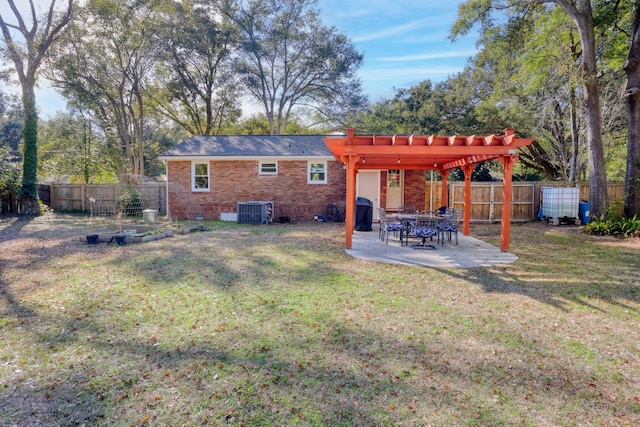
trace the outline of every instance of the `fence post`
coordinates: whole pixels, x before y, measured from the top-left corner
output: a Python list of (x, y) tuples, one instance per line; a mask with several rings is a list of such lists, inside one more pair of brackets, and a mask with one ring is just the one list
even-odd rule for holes
[[(488, 218), (489, 222), (492, 222), (494, 217), (494, 211), (495, 199), (494, 197), (495, 185), (492, 181), (490, 184), (490, 194), (489, 207), (489, 211)], [(504, 207), (504, 199), (502, 203)]]
[(86, 185), (85, 183), (81, 184), (81, 211), (83, 212), (85, 211)]
[(49, 184), (49, 208), (55, 211), (56, 210), (54, 198), (55, 190), (55, 185), (53, 182)]

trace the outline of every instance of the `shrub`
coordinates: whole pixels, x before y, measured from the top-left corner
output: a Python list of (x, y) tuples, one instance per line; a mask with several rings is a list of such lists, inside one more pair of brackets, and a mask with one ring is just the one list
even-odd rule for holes
[(626, 237), (640, 237), (640, 219), (635, 215), (631, 218), (620, 217), (609, 214), (604, 214), (599, 217), (593, 218), (584, 228), (585, 231), (591, 234), (608, 235)]
[(17, 195), (19, 193), (21, 185), (21, 172), (20, 163), (11, 161), (9, 151), (3, 147), (0, 147), (0, 196), (3, 196), (11, 194)]
[(137, 190), (131, 187), (125, 187), (118, 193), (116, 201), (118, 208), (119, 213), (125, 216), (137, 215), (141, 215), (143, 208), (142, 197), (141, 193)]

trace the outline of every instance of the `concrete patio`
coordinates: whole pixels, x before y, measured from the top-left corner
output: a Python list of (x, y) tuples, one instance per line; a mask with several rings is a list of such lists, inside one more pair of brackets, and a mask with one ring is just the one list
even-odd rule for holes
[(382, 263), (420, 266), (425, 267), (450, 268), (465, 268), (486, 267), (509, 264), (517, 261), (518, 257), (511, 253), (502, 251), (498, 248), (475, 238), (458, 233), (458, 243), (446, 241), (443, 247), (438, 245), (434, 237), (433, 244), (437, 249), (415, 249), (410, 246), (401, 246), (399, 240), (390, 235), (388, 245), (378, 238), (378, 224), (373, 224), (373, 232), (357, 231), (353, 233), (352, 249), (346, 249), (346, 253), (356, 258)]

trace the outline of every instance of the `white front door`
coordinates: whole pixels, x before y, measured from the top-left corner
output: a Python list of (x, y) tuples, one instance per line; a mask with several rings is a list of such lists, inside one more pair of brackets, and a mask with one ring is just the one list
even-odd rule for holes
[(358, 171), (357, 176), (357, 197), (363, 197), (370, 200), (373, 205), (373, 221), (375, 222), (379, 221), (378, 212), (377, 208), (380, 206), (380, 190), (379, 186), (380, 178), (380, 171), (368, 171)]
[(387, 185), (386, 204), (386, 210), (397, 210), (399, 206), (403, 206), (403, 185), (404, 171), (400, 170), (387, 170), (387, 180), (386, 187)]

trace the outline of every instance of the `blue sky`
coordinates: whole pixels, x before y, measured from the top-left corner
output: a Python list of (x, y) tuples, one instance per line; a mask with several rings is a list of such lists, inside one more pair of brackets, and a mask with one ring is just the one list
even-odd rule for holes
[[(472, 31), (470, 35), (453, 43), (447, 38), (451, 27), (455, 21), (460, 0), (319, 0), (318, 6), (321, 11), (324, 25), (334, 26), (342, 33), (349, 37), (359, 51), (365, 55), (364, 63), (359, 72), (363, 88), (371, 101), (393, 97), (396, 89), (412, 87), (426, 79), (436, 83), (462, 70), (469, 58), (475, 54), (476, 33)], [(42, 116), (46, 117), (65, 110), (65, 101), (51, 88), (42, 81), (37, 94), (37, 101)], [(2, 4), (0, 9), (8, 20), (13, 15), (5, 9), (6, 5)]]
[(325, 25), (335, 26), (340, 32), (348, 36), (359, 51), (365, 55), (365, 60), (359, 74), (364, 88), (371, 101), (392, 97), (395, 93), (394, 89), (408, 88), (428, 79), (434, 82), (440, 81), (462, 70), (468, 59), (476, 53), (475, 43), (477, 37), (475, 32), (453, 43), (448, 39), (449, 31), (457, 16), (458, 6), (463, 1), (453, 0), (400, 0), (396, 1), (382, 0), (319, 0), (319, 5)]

